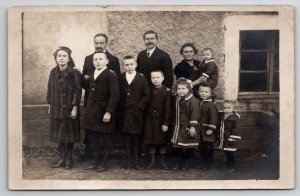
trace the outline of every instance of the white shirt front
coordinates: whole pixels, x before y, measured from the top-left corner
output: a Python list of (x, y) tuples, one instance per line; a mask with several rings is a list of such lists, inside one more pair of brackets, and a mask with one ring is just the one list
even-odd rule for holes
[(149, 52), (149, 58), (150, 58), (156, 48), (155, 46), (153, 49), (149, 50), (147, 49), (146, 53), (147, 51), (147, 56)]
[(108, 67), (103, 67), (105, 68), (99, 69), (101, 70), (95, 69), (94, 74), (94, 79), (95, 79)]
[(127, 71), (126, 74), (126, 79), (129, 85), (130, 85), (136, 75), (136, 71), (135, 71), (131, 74), (130, 75)]

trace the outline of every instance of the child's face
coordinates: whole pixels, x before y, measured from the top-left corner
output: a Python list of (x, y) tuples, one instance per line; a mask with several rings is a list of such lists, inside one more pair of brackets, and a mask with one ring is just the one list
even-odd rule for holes
[(229, 103), (224, 103), (223, 106), (223, 112), (226, 114), (232, 113), (233, 111), (233, 105)]
[(203, 58), (204, 60), (208, 60), (212, 59), (212, 52), (209, 50), (204, 50), (202, 53)]
[(189, 91), (189, 90), (185, 84), (178, 84), (177, 87), (177, 91), (178, 95), (182, 97), (183, 96), (187, 95)]
[(164, 79), (164, 77), (161, 72), (151, 72), (151, 80), (152, 84), (156, 87), (160, 87), (161, 86)]
[(59, 50), (57, 53), (56, 60), (58, 64), (58, 65), (63, 66), (67, 65), (68, 61), (69, 63), (69, 58), (68, 53), (63, 50)]
[(103, 53), (95, 53), (93, 57), (93, 61), (94, 67), (98, 70), (100, 70), (104, 68), (108, 64), (108, 60), (105, 54)]
[(195, 55), (194, 49), (191, 47), (188, 46), (184, 48), (182, 54), (183, 58), (186, 60), (193, 60)]
[(124, 59), (123, 62), (123, 64), (125, 72), (129, 73), (130, 74), (134, 72), (137, 66), (137, 64), (135, 60), (136, 59)]
[(211, 88), (209, 87), (200, 86), (199, 89), (199, 91), (198, 92), (200, 97), (204, 100), (206, 100), (210, 98), (211, 96)]

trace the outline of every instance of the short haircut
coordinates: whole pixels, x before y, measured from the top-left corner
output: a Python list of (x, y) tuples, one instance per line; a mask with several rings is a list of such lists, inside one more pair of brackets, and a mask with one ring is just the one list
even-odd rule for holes
[(181, 56), (183, 54), (183, 50), (187, 47), (191, 47), (194, 51), (195, 54), (197, 54), (198, 50), (196, 48), (193, 43), (185, 43), (185, 44), (181, 46), (180, 52)]
[(158, 39), (158, 35), (155, 31), (151, 30), (146, 31), (143, 35), (143, 39), (145, 39), (145, 36), (148, 34), (155, 34), (156, 39)]
[(97, 37), (101, 37), (101, 36), (105, 38), (107, 44), (108, 40), (108, 36), (107, 35), (103, 33), (98, 33), (100, 34), (96, 34), (94, 37), (94, 39)]
[(104, 54), (108, 60), (107, 55), (105, 52), (101, 51), (97, 51), (93, 54), (93, 58), (95, 54)]
[(159, 69), (154, 69), (156, 70), (153, 70), (150, 72), (150, 76), (153, 72), (158, 72), (162, 74), (163, 78), (164, 76), (164, 75), (163, 71)]
[(202, 51), (202, 52), (207, 51), (211, 51), (212, 55), (214, 53), (212, 49), (210, 48), (204, 48)]
[(125, 60), (132, 59), (136, 61), (135, 57), (131, 55), (126, 55), (125, 57), (124, 55), (123, 62)]
[(176, 85), (176, 89), (178, 86), (179, 85), (186, 85), (186, 86), (190, 91), (192, 89), (191, 85), (188, 81), (188, 80), (182, 77), (178, 79)]
[(201, 87), (209, 87), (212, 91), (212, 87), (210, 83), (208, 82), (204, 82), (199, 84), (199, 90), (200, 88)]
[(224, 100), (222, 103), (222, 105), (227, 104), (231, 104), (229, 105), (235, 106), (235, 101), (233, 100)]

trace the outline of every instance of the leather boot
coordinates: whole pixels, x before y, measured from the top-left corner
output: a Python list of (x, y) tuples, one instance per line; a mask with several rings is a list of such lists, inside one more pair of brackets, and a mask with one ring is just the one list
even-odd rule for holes
[(155, 155), (154, 154), (150, 154), (150, 161), (147, 167), (148, 170), (150, 170), (154, 168), (155, 162)]
[(163, 154), (161, 154), (160, 159), (161, 169), (164, 170), (168, 170), (168, 168), (165, 162), (165, 155)]
[(60, 153), (60, 156), (57, 162), (51, 165), (52, 168), (55, 168), (64, 167), (66, 162), (66, 154), (64, 153)]
[(67, 152), (66, 158), (65, 169), (66, 169), (68, 170), (72, 168), (73, 163), (73, 159), (72, 154), (73, 156), (72, 152)]
[(105, 171), (108, 167), (107, 165), (108, 159), (108, 155), (105, 155), (103, 158), (102, 162), (101, 162), (97, 168), (97, 172), (101, 172)]
[(135, 170), (141, 170), (144, 169), (140, 166), (139, 162), (139, 160), (138, 156), (135, 156), (134, 165)]

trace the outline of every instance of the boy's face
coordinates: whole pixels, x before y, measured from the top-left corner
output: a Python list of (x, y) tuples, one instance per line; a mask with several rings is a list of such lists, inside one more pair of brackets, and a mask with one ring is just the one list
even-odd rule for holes
[(135, 60), (136, 59), (124, 59), (123, 62), (123, 64), (125, 72), (129, 73), (130, 74), (134, 72), (137, 66), (137, 64)]
[(108, 60), (105, 54), (103, 53), (95, 53), (93, 57), (93, 64), (95, 68), (95, 69), (100, 70), (104, 68), (108, 64)]
[(161, 86), (164, 79), (164, 77), (161, 72), (151, 72), (151, 81), (153, 85), (157, 87)]
[(223, 106), (223, 111), (225, 114), (229, 114), (233, 112), (233, 105), (229, 103), (224, 103)]
[(182, 55), (185, 60), (193, 60), (195, 55), (194, 49), (193, 48), (188, 46), (189, 47), (185, 47), (183, 50), (183, 51)]
[(156, 35), (154, 34), (146, 34), (144, 39), (145, 45), (147, 48), (148, 49), (150, 50), (154, 48), (155, 46), (156, 48), (157, 42)]
[(185, 84), (178, 84), (177, 87), (177, 91), (178, 95), (182, 97), (183, 96), (187, 95), (189, 91), (189, 90)]
[(106, 37), (101, 36), (97, 36), (96, 38), (95, 36), (94, 42), (94, 46), (96, 51), (103, 52), (106, 48), (108, 43), (107, 42), (105, 38)]
[(69, 62), (69, 58), (68, 53), (63, 50), (59, 50), (57, 53), (56, 58), (56, 62), (57, 60), (58, 65), (63, 66), (67, 64)]
[(204, 60), (208, 60), (212, 59), (212, 52), (209, 50), (204, 50), (202, 53), (203, 58)]
[(200, 97), (204, 100), (206, 100), (210, 98), (211, 96), (211, 88), (209, 87), (200, 86), (199, 89), (199, 91), (198, 92)]

